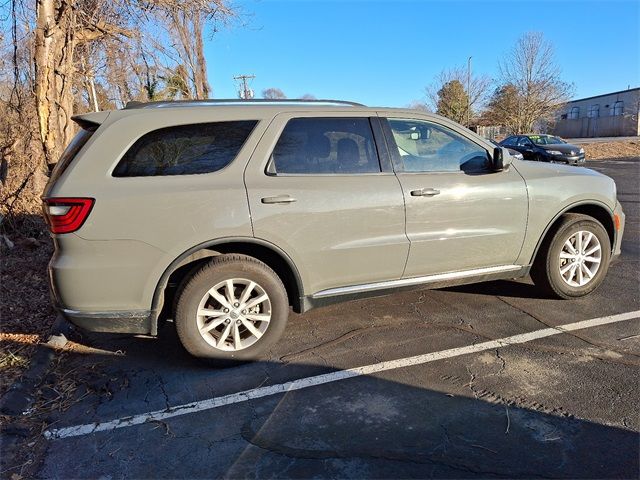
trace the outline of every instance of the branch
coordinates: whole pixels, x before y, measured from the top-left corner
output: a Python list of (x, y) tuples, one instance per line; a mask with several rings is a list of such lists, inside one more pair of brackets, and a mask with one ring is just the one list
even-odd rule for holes
[(114, 37), (121, 36), (128, 38), (132, 38), (136, 35), (133, 31), (119, 27), (115, 25), (109, 24), (103, 21), (99, 21), (95, 23), (87, 26), (76, 32), (76, 41), (79, 43), (86, 43), (91, 42), (103, 37), (108, 36)]

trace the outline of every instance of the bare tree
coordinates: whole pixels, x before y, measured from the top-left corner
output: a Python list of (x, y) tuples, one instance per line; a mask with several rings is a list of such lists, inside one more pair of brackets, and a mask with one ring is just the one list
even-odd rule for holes
[(305, 100), (314, 100), (318, 99), (312, 94), (306, 93), (300, 97), (300, 99)]
[[(552, 44), (544, 39), (542, 33), (530, 32), (520, 37), (507, 57), (499, 65), (502, 86), (493, 98), (492, 108), (497, 119), (502, 118), (505, 125), (509, 124), (514, 133), (521, 133), (532, 131), (535, 123), (541, 121), (550, 121), (559, 107), (564, 103), (569, 100), (574, 90), (573, 86), (561, 80), (561, 71), (554, 58), (554, 52)], [(500, 111), (504, 116), (500, 117)]]
[[(171, 40), (170, 47), (177, 56), (177, 62), (186, 75), (184, 79), (188, 88), (185, 89), (190, 98), (201, 99), (208, 98), (212, 93), (208, 80), (207, 64), (204, 53), (204, 39), (205, 29), (209, 26), (211, 35), (217, 31), (218, 25), (227, 24), (238, 16), (238, 11), (231, 6), (228, 0), (154, 0), (154, 11), (161, 25), (163, 25)], [(155, 45), (165, 53), (171, 55), (159, 42)]]
[[(491, 84), (491, 79), (485, 75), (475, 75), (466, 67), (456, 67), (451, 69), (441, 71), (430, 85), (425, 89), (428, 106), (434, 111), (439, 111), (446, 116), (453, 115), (452, 119), (460, 123), (466, 124), (468, 119), (472, 119), (482, 107), (488, 96)], [(464, 103), (460, 103), (462, 97)]]
[[(38, 132), (38, 122), (34, 93), (34, 78), (32, 66), (33, 44), (33, 24), (25, 20), (34, 17), (30, 14), (26, 16), (21, 2), (15, 0), (11, 2), (10, 24), (6, 31), (8, 35), (0, 34), (0, 228), (5, 231), (18, 229), (17, 219), (23, 211), (38, 212), (41, 204), (40, 196), (46, 180), (41, 144)], [(26, 227), (23, 231), (29, 232), (34, 223), (26, 217), (20, 216), (20, 227)]]
[(431, 112), (431, 110), (427, 104), (422, 100), (413, 100), (412, 102), (407, 105), (407, 108), (420, 111), (423, 112)]
[(8, 0), (2, 5), (11, 7), (0, 18), (0, 225), (13, 224), (15, 220), (40, 211), (40, 196), (46, 182), (45, 169), (56, 162), (76, 131), (72, 115), (90, 110), (120, 108), (131, 100), (154, 100), (166, 98), (199, 98), (211, 95), (204, 53), (204, 35), (213, 35), (221, 24), (239, 16), (237, 10), (229, 6), (228, 0), (37, 0)]
[(283, 91), (278, 88), (273, 87), (262, 90), (262, 97), (266, 99), (285, 99), (287, 98)]
[(80, 6), (75, 0), (36, 0), (36, 12), (34, 41), (35, 99), (39, 121), (39, 130), (46, 162), (51, 165), (57, 161), (64, 148), (71, 140), (75, 130), (70, 118), (74, 112), (74, 88), (76, 81), (76, 50), (78, 46), (87, 44), (108, 36), (131, 35), (129, 31), (104, 20), (105, 16), (104, 6), (97, 2), (84, 2)]
[[(39, 131), (47, 164), (55, 163), (74, 134), (75, 128), (71, 119), (77, 104), (76, 92), (83, 92), (84, 102), (90, 110), (101, 106), (101, 101), (107, 106), (120, 106), (132, 99), (144, 99), (156, 96), (162, 91), (166, 91), (168, 96), (184, 98), (207, 98), (211, 94), (204, 51), (205, 28), (214, 33), (217, 25), (234, 17), (237, 13), (223, 0), (149, 0), (142, 2), (131, 0), (36, 0), (34, 37), (35, 97), (39, 121)], [(167, 88), (163, 89), (158, 85), (163, 76), (167, 81)], [(151, 57), (160, 58), (161, 62), (148, 62)], [(126, 47), (121, 42), (126, 38)]]

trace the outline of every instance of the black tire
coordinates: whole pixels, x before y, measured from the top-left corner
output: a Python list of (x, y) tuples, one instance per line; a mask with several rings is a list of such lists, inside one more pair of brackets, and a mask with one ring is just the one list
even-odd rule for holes
[[(585, 296), (598, 288), (605, 278), (608, 268), (611, 255), (610, 239), (602, 224), (595, 219), (586, 215), (578, 214), (564, 214), (558, 226), (548, 233), (541, 246), (531, 270), (531, 277), (538, 288), (554, 298), (569, 299)], [(582, 286), (572, 286), (565, 282), (560, 273), (560, 254), (566, 241), (579, 231), (586, 231), (594, 234), (600, 243), (601, 249), (601, 257), (599, 267), (592, 279)]]
[[(278, 341), (285, 329), (289, 312), (289, 304), (285, 287), (276, 273), (264, 263), (252, 257), (238, 254), (218, 255), (193, 274), (179, 294), (175, 317), (176, 329), (180, 340), (185, 349), (194, 356), (217, 366), (228, 366), (234, 363), (260, 359), (270, 347)], [(216, 285), (229, 279), (239, 278), (254, 282), (260, 286), (269, 297), (271, 318), (262, 336), (250, 346), (237, 350), (224, 350), (216, 348), (205, 340), (198, 329), (197, 313), (200, 302), (208, 291)]]
[(539, 154), (535, 154), (534, 159), (534, 161), (540, 162), (544, 161), (543, 157)]

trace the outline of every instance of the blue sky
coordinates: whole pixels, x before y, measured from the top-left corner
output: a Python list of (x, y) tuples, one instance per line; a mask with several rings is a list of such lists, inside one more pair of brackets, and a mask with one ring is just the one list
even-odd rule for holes
[(403, 1), (235, 0), (245, 13), (244, 24), (223, 28), (207, 41), (206, 52), (210, 79), (216, 98), (236, 98), (236, 85), (231, 77), (238, 74), (256, 74), (252, 84), (257, 97), (264, 88), (279, 87), (291, 98), (310, 93), (319, 98), (349, 99), (370, 105), (404, 106), (423, 97), (425, 88), (442, 69), (466, 64), (467, 58), (472, 55), (472, 70), (496, 78), (498, 61), (525, 31), (540, 31), (553, 43), (564, 81), (575, 83), (575, 98), (590, 96), (640, 85), (640, 40), (638, 32), (640, 24), (640, 1), (609, 0), (605, 1), (552, 0), (524, 1)]

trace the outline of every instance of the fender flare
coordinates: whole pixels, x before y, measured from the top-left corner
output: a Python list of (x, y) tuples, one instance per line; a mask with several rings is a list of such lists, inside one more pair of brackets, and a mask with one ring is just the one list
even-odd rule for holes
[[(597, 200), (581, 200), (568, 205), (555, 215), (545, 228), (542, 234), (538, 240), (532, 256), (528, 265), (532, 265), (535, 261), (542, 243), (553, 226), (559, 218), (570, 210), (577, 207), (584, 206), (594, 206), (599, 207), (606, 211), (610, 214), (613, 223), (613, 212), (609, 206), (602, 202)], [(617, 234), (614, 229), (614, 239)], [(615, 242), (612, 242), (612, 250)]]
[[(293, 273), (298, 293), (302, 297), (304, 290), (302, 281), (299, 270), (289, 255), (283, 250), (272, 243), (262, 239), (254, 237), (225, 237), (213, 240), (203, 242), (190, 248), (174, 259), (164, 271), (157, 283), (153, 295), (150, 314), (151, 331), (151, 335), (157, 335), (158, 323), (158, 318), (162, 309), (164, 301), (164, 294), (170, 275), (178, 269), (188, 257), (202, 250), (221, 245), (232, 243), (252, 243), (271, 250), (285, 261), (290, 269)], [(293, 298), (291, 302), (299, 302), (302, 300)]]

